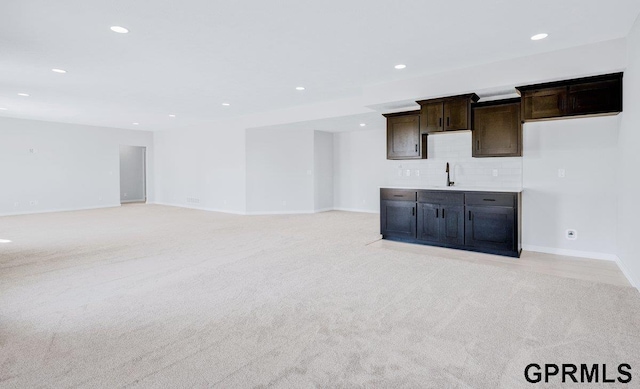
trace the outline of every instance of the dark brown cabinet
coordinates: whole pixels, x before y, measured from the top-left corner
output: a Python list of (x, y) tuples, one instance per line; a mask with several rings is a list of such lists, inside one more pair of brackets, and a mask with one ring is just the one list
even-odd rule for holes
[(380, 233), (386, 239), (491, 253), (515, 257), (519, 256), (521, 251), (520, 226), (520, 214), (521, 194), (500, 192), (472, 192), (395, 189), (381, 189)]
[(479, 98), (476, 94), (463, 95), (444, 98), (418, 101), (421, 107), (421, 124), (422, 132), (427, 134), (448, 131), (470, 130), (471, 121), (471, 104), (477, 102)]
[(466, 206), (467, 218), (465, 236), (465, 245), (471, 247), (477, 248), (510, 251), (514, 251), (515, 237), (514, 221), (515, 219), (515, 210), (511, 207), (485, 206)]
[(421, 136), (420, 123), (420, 111), (409, 112), (389, 114), (384, 115), (387, 119), (387, 159), (421, 159), (427, 157), (426, 146), (426, 136)]
[(476, 104), (472, 108), (472, 157), (501, 157), (522, 156), (522, 134), (521, 111), (520, 99), (509, 99)]
[(417, 191), (413, 190), (395, 189), (381, 189), (381, 210), (380, 215), (381, 225), (380, 223), (381, 234), (392, 238), (403, 239), (415, 239), (416, 235), (416, 207)]
[(524, 121), (540, 120), (575, 116), (588, 115), (616, 114), (622, 111), (622, 73), (613, 74), (541, 84), (516, 87), (522, 98), (522, 117)]
[(454, 245), (460, 245), (464, 244), (464, 195), (461, 193), (453, 193), (438, 191), (418, 191), (418, 210), (417, 233), (417, 239), (424, 242), (431, 243), (446, 243)]

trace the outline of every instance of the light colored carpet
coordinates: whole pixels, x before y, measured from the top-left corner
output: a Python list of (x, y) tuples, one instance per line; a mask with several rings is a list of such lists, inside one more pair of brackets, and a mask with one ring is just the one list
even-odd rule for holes
[(69, 387), (103, 388), (124, 387), (226, 388), (265, 387), (298, 388), (323, 387), (501, 388), (538, 387), (525, 382), (522, 369), (529, 363), (630, 363), (636, 384), (640, 373), (640, 297), (635, 289), (514, 270), (366, 245), (378, 239), (378, 215), (337, 212), (290, 216), (239, 216), (151, 205), (135, 205), (121, 208), (0, 218), (0, 237), (14, 242), (0, 245), (0, 388)]

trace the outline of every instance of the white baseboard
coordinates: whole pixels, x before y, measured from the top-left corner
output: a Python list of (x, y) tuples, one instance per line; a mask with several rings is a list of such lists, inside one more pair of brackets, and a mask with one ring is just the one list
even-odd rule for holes
[(605, 260), (612, 261), (616, 261), (616, 255), (614, 254), (595, 252), (582, 251), (565, 249), (547, 247), (530, 245), (523, 245), (522, 249), (526, 251), (530, 251), (567, 256), (582, 258)]
[(629, 282), (630, 284), (640, 292), (640, 281), (636, 280), (621, 259), (617, 255), (613, 254), (594, 252), (590, 252), (553, 248), (528, 245), (523, 245), (523, 250), (528, 251), (540, 252), (572, 257), (594, 259), (612, 261), (616, 263), (618, 267)]
[(381, 212), (377, 211), (373, 211), (364, 209), (348, 208), (343, 208), (338, 207), (332, 209), (336, 211), (354, 212), (363, 213), (378, 214)]
[(177, 204), (153, 201), (155, 202), (146, 202), (149, 204), (153, 204), (183, 208), (225, 213), (250, 216), (267, 215), (285, 215), (306, 214), (310, 214), (333, 211), (341, 211), (377, 214), (380, 212), (361, 209), (343, 208), (324, 208), (316, 210), (303, 210), (281, 211), (254, 211), (244, 212), (229, 210), (205, 207), (194, 205)]
[(268, 215), (293, 215), (300, 214), (298, 215), (307, 214), (312, 214), (317, 213), (314, 211), (253, 211), (249, 212), (244, 213), (249, 216)]
[(0, 217), (5, 216), (12, 216), (25, 215), (47, 213), (64, 212), (77, 211), (97, 209), (108, 208), (120, 207), (122, 205), (118, 203), (118, 204), (103, 205), (71, 208), (49, 209), (44, 210), (40, 210), (20, 211), (0, 214)]
[(625, 276), (631, 285), (637, 289), (640, 293), (640, 281), (636, 280), (634, 276), (632, 274), (628, 269), (622, 260), (617, 256), (616, 257), (615, 261), (619, 268)]
[(147, 204), (152, 204), (182, 208), (192, 209), (213, 212), (225, 213), (230, 214), (240, 215), (244, 215), (247, 213), (238, 211), (221, 209), (204, 207), (200, 206), (192, 205), (178, 204), (168, 203), (155, 201)]

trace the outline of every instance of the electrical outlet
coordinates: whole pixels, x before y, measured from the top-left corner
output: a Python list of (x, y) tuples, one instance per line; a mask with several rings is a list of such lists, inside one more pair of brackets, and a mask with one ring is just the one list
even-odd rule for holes
[(558, 177), (561, 178), (565, 178), (566, 174), (566, 173), (565, 169), (561, 168), (559, 169), (558, 170)]
[(406, 169), (405, 174), (408, 178), (409, 177), (411, 176), (411, 171), (410, 169)]
[(577, 231), (573, 229), (570, 229), (566, 230), (566, 239), (571, 240), (576, 240), (577, 238)]
[(38, 201), (36, 200), (32, 200), (29, 202), (31, 206), (34, 206), (38, 204)]
[(31, 148), (30, 147), (29, 152), (33, 154), (37, 153), (37, 149), (35, 148)]
[(414, 169), (414, 174), (416, 177), (420, 176), (420, 170), (416, 169), (415, 171)]
[(492, 172), (492, 176), (494, 177), (498, 177), (498, 169), (493, 169)]

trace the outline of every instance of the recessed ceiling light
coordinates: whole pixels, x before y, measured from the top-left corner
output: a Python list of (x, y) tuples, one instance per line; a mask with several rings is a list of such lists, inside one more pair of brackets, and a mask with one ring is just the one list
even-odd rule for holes
[(535, 41), (544, 39), (549, 35), (545, 33), (539, 33), (541, 34), (537, 34), (531, 37), (532, 38), (530, 39)]
[(109, 28), (114, 32), (122, 34), (125, 34), (129, 32), (130, 31), (126, 28), (119, 26), (113, 26)]
[(5, 239), (0, 239), (0, 243), (10, 243), (13, 241)]
[(394, 68), (397, 69), (402, 69), (406, 68), (406, 65), (402, 64), (397, 64), (399, 65), (395, 65)]
[(54, 68), (55, 69), (51, 69), (52, 71), (53, 72), (62, 74), (67, 73), (66, 70)]
[(139, 123), (138, 122), (134, 122), (131, 124), (135, 125), (139, 125)]
[(222, 103), (222, 106), (230, 106), (230, 104), (228, 103)]
[(305, 90), (305, 87), (299, 86), (295, 88), (296, 90), (301, 91)]
[(28, 97), (29, 97), (29, 94), (25, 93), (18, 93), (19, 96)]
[(360, 123), (361, 128), (362, 127), (365, 127), (367, 125), (364, 123)]
[(168, 116), (171, 118), (175, 118), (177, 116), (174, 114), (169, 114)]

